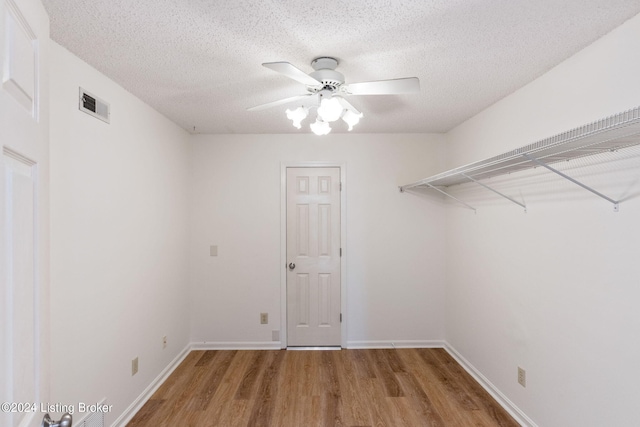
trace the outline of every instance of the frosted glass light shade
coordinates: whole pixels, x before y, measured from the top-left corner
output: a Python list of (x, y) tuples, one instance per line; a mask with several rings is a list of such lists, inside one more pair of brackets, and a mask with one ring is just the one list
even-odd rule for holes
[(363, 116), (363, 113), (359, 113), (357, 114), (350, 110), (346, 110), (342, 117), (342, 120), (349, 125), (348, 131), (352, 130), (354, 125), (356, 125)]
[(344, 109), (339, 100), (338, 97), (333, 97), (329, 98), (323, 98), (317, 110), (318, 115), (323, 122), (332, 122), (338, 120), (341, 116), (344, 110)]
[(308, 109), (301, 106), (293, 110), (287, 109), (286, 114), (288, 119), (292, 120), (293, 124), (297, 129), (301, 129), (301, 121), (305, 119), (308, 115)]
[(331, 128), (327, 122), (320, 121), (319, 119), (316, 119), (316, 121), (310, 125), (311, 130), (317, 135), (324, 135), (328, 134), (331, 130)]

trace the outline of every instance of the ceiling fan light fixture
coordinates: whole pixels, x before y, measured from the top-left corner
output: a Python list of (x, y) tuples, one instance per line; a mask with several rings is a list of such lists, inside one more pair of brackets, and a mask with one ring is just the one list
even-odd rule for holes
[(323, 97), (317, 110), (318, 115), (323, 122), (332, 122), (338, 120), (343, 115), (344, 109), (337, 96), (328, 98), (327, 97)]
[(351, 131), (356, 124), (358, 124), (358, 123), (363, 116), (363, 113), (356, 113), (348, 109), (343, 113), (342, 120), (349, 126), (348, 131)]
[(331, 130), (331, 128), (327, 122), (321, 121), (318, 117), (315, 122), (310, 125), (310, 127), (313, 133), (320, 136), (328, 134)]
[(305, 107), (301, 106), (293, 110), (287, 109), (286, 114), (288, 119), (292, 120), (293, 124), (297, 129), (301, 129), (301, 123), (308, 115), (309, 109)]

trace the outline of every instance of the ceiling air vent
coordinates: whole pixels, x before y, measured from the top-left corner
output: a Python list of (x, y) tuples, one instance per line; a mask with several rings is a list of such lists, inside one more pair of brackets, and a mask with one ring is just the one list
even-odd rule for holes
[(110, 123), (110, 105), (104, 101), (91, 94), (82, 88), (79, 88), (79, 109), (84, 112), (107, 123)]

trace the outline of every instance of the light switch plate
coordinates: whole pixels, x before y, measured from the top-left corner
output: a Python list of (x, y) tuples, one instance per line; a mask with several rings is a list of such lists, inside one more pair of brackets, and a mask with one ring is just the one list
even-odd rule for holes
[(210, 256), (215, 257), (213, 256), (218, 256), (218, 249), (217, 245), (211, 245), (210, 248)]

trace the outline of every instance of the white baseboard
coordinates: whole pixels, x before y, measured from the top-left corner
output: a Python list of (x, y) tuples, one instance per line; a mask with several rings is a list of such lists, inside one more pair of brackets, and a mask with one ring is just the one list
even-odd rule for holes
[(277, 350), (281, 349), (281, 341), (266, 341), (264, 342), (192, 342), (190, 346), (191, 350)]
[(435, 340), (387, 340), (383, 341), (347, 341), (347, 349), (375, 349), (398, 348), (441, 348), (445, 346), (445, 341)]
[(172, 361), (169, 364), (134, 401), (113, 423), (111, 427), (124, 427), (135, 415), (169, 376), (180, 364), (184, 360), (191, 350), (191, 346), (187, 345), (177, 357)]
[(525, 427), (538, 427), (535, 423), (509, 399), (479, 371), (447, 342), (444, 342), (444, 349), (471, 375), (497, 402), (520, 424)]

